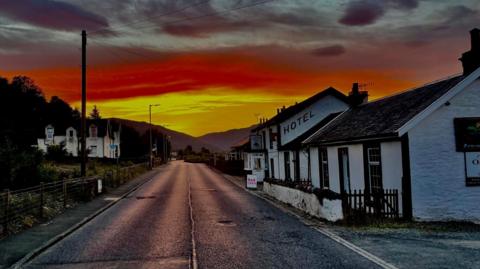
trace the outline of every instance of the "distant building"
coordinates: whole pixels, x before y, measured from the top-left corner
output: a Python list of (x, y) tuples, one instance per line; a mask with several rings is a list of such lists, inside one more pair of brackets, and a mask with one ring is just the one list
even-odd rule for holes
[[(95, 158), (116, 158), (120, 157), (120, 140), (121, 126), (117, 123), (112, 122), (108, 120), (87, 120), (87, 131), (86, 146), (88, 153), (88, 157)], [(47, 125), (45, 128), (45, 137), (37, 139), (37, 145), (40, 150), (47, 152), (50, 145), (56, 145), (63, 146), (68, 153), (75, 157), (79, 155), (81, 145), (79, 132), (76, 127), (69, 127), (63, 130), (56, 130), (54, 125)]]
[(244, 139), (243, 139), (237, 143), (232, 146), (230, 151), (225, 153), (225, 160), (227, 161), (244, 160), (245, 158), (245, 152), (248, 151), (249, 147), (249, 139), (248, 137)]

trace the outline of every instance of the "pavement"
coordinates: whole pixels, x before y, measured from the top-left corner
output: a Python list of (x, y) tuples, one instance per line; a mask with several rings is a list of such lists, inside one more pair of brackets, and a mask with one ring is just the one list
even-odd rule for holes
[(93, 214), (106, 207), (114, 201), (129, 191), (135, 188), (149, 180), (156, 174), (161, 172), (163, 168), (157, 168), (136, 178), (129, 181), (115, 189), (110, 190), (106, 193), (87, 203), (81, 204), (75, 207), (68, 209), (60, 215), (48, 222), (33, 227), (33, 228), (0, 240), (0, 268), (8, 268), (20, 260), (33, 251), (43, 246), (48, 242), (63, 234), (72, 227), (80, 223)]
[(192, 164), (179, 161), (174, 161), (164, 167), (161, 173), (156, 173), (153, 178), (81, 227), (31, 260), (24, 268), (380, 268), (376, 264), (327, 236), (321, 233), (265, 200), (246, 191), (203, 164)]

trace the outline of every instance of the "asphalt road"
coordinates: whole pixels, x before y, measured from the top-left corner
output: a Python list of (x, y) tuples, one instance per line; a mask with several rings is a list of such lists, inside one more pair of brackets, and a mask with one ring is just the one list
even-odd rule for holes
[(190, 268), (196, 262), (199, 268), (378, 268), (373, 263), (344, 247), (259, 198), (248, 193), (202, 164), (190, 164), (177, 161), (171, 163), (153, 179), (81, 228), (40, 255), (29, 264), (28, 268)]

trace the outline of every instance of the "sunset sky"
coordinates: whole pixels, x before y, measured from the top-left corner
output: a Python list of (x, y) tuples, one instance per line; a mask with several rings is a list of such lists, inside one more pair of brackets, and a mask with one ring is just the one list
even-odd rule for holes
[(329, 86), (348, 93), (353, 82), (365, 83), (372, 99), (461, 72), (460, 54), (469, 49), (469, 30), (480, 25), (480, 2), (476, 0), (447, 1), (443, 0), (339, 0), (195, 0), (70, 0), (0, 0), (0, 76), (10, 78), (16, 75), (28, 75), (41, 87), (48, 98), (56, 94), (76, 107), (80, 107), (80, 62), (81, 30), (86, 28), (88, 35), (88, 106), (97, 105), (103, 117), (118, 117), (136, 120), (148, 121), (148, 104), (162, 104), (153, 110), (153, 122), (171, 129), (197, 136), (205, 133), (249, 126), (257, 122), (258, 117), (272, 117), (277, 107), (291, 105)]

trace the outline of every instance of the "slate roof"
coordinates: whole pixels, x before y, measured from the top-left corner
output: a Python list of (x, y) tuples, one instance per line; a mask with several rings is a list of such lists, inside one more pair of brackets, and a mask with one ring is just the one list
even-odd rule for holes
[(268, 126), (279, 123), (293, 116), (327, 95), (332, 95), (345, 102), (348, 103), (348, 97), (334, 88), (330, 87), (326, 89), (295, 105), (292, 105), (262, 124), (259, 125), (255, 128), (251, 130), (254, 132), (260, 130)]
[(304, 144), (323, 144), (344, 141), (386, 137), (398, 137), (397, 130), (405, 124), (416, 115), (425, 109), (436, 100), (451, 89), (465, 78), (464, 76), (456, 76), (411, 90), (364, 104), (356, 107), (351, 108), (340, 115), (333, 121), (304, 142)]

